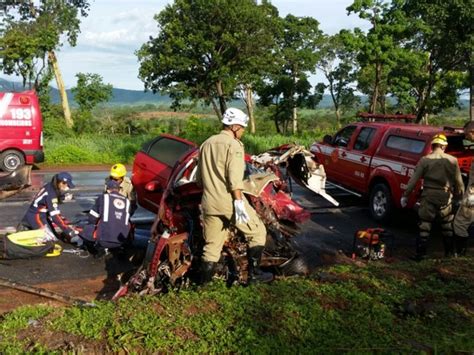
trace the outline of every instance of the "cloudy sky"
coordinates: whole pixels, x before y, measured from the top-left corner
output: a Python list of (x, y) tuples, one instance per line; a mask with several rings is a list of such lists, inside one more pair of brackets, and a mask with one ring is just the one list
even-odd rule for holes
[[(161, 11), (166, 5), (173, 1), (159, 0), (92, 0), (89, 16), (82, 19), (81, 32), (77, 42), (77, 46), (72, 48), (66, 45), (58, 53), (59, 62), (67, 89), (76, 85), (75, 74), (79, 72), (86, 73), (97, 73), (101, 75), (106, 83), (110, 83), (116, 88), (142, 90), (144, 86), (142, 82), (137, 78), (139, 66), (134, 52), (151, 36), (157, 36), (157, 27), (153, 16)], [(367, 28), (368, 24), (354, 15), (347, 16), (345, 8), (351, 4), (354, 0), (273, 0), (272, 2), (279, 10), (281, 17), (290, 13), (296, 16), (310, 16), (320, 21), (320, 28), (326, 33), (333, 34), (344, 28), (351, 28), (356, 27)], [(313, 81), (318, 82), (320, 78), (316, 76)]]

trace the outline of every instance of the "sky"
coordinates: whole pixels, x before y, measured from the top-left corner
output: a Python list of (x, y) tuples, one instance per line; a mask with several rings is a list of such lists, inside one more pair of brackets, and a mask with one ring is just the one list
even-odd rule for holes
[[(96, 73), (102, 76), (104, 82), (110, 84), (115, 88), (138, 90), (144, 90), (144, 84), (137, 78), (139, 66), (135, 51), (152, 36), (157, 37), (157, 23), (152, 17), (173, 1), (159, 0), (91, 0), (89, 15), (81, 20), (81, 31), (75, 48), (65, 44), (57, 54), (66, 88), (70, 88), (76, 85), (77, 80), (76, 73)], [(296, 16), (310, 16), (320, 21), (320, 29), (327, 34), (337, 33), (340, 29), (359, 27), (366, 30), (370, 24), (354, 15), (347, 16), (346, 7), (352, 4), (354, 0), (272, 0), (272, 4), (278, 8), (281, 17), (285, 17), (289, 13)], [(315, 84), (323, 80), (322, 75), (318, 74), (310, 79)]]

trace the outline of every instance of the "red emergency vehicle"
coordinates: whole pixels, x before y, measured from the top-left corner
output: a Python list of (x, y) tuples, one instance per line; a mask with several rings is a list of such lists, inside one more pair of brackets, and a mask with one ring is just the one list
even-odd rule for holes
[(31, 164), (44, 162), (42, 118), (37, 95), (34, 91), (25, 91), (23, 92), (0, 92), (0, 169), (8, 172), (13, 171), (25, 164)]
[[(347, 190), (368, 198), (370, 211), (373, 218), (378, 221), (385, 221), (389, 219), (394, 208), (399, 208), (402, 194), (419, 160), (431, 151), (431, 143), (433, 136), (439, 133), (446, 134), (448, 141), (448, 146), (446, 152), (456, 157), (463, 174), (467, 176), (474, 154), (474, 150), (464, 138), (463, 130), (459, 128), (439, 127), (392, 121), (394, 118), (407, 120), (411, 117), (367, 114), (363, 118), (367, 117), (372, 121), (356, 122), (349, 124), (340, 130), (333, 136), (325, 136), (323, 141), (313, 143), (310, 150), (315, 156), (316, 161), (323, 164), (329, 181)], [(421, 185), (421, 181), (409, 200), (408, 207), (413, 207), (417, 201)]]

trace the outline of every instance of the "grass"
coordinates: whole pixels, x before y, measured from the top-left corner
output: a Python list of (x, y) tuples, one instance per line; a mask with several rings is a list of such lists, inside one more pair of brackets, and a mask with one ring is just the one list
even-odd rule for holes
[(41, 306), (20, 308), (4, 316), (0, 328), (0, 352), (60, 351), (79, 352), (252, 353), (355, 353), (472, 352), (474, 348), (474, 280), (472, 273), (474, 258), (461, 258), (446, 260), (430, 260), (420, 263), (402, 262), (394, 264), (372, 263), (367, 266), (343, 265), (323, 269), (308, 277), (282, 279), (267, 285), (227, 288), (218, 281), (203, 289), (182, 291), (156, 297), (127, 297), (116, 303), (101, 301), (95, 308), (54, 308)]

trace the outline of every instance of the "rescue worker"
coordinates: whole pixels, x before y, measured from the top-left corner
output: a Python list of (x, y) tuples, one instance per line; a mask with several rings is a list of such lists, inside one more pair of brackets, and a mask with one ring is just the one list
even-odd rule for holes
[(454, 250), (453, 224), (453, 206), (452, 201), (454, 192), (456, 197), (462, 195), (464, 187), (460, 170), (456, 158), (444, 152), (448, 144), (445, 134), (438, 134), (433, 137), (431, 144), (432, 148), (432, 152), (420, 159), (401, 199), (400, 203), (402, 207), (406, 207), (408, 201), (408, 197), (415, 187), (418, 180), (423, 178), (423, 188), (418, 212), (419, 218), (419, 234), (416, 241), (416, 251), (415, 260), (422, 260), (426, 255), (427, 243), (432, 228), (432, 224), (436, 217), (440, 217), (441, 221), (441, 233), (443, 237), (445, 256), (449, 256), (453, 254)]
[[(134, 189), (133, 185), (130, 179), (126, 176), (127, 172), (126, 168), (123, 164), (117, 163), (111, 167), (110, 174), (105, 180), (106, 184), (110, 179), (118, 181), (120, 186), (119, 193), (126, 197), (131, 202), (131, 207), (130, 214), (133, 215), (137, 208), (137, 200), (136, 193)], [(107, 190), (105, 186), (104, 191)]]
[(202, 284), (211, 281), (225, 241), (229, 233), (229, 228), (231, 224), (243, 233), (249, 244), (247, 253), (248, 263), (248, 283), (256, 281), (268, 282), (273, 279), (273, 274), (260, 270), (260, 262), (266, 239), (266, 228), (242, 193), (245, 167), (243, 142), (239, 141), (248, 123), (248, 116), (240, 110), (235, 108), (229, 108), (224, 112), (222, 120), (223, 128), (221, 132), (208, 138), (201, 146), (200, 150), (197, 173), (197, 183), (203, 187), (203, 192), (201, 204), (203, 217), (203, 227), (205, 243), (200, 270)]
[(129, 241), (130, 229), (130, 201), (125, 197), (119, 193), (120, 185), (118, 181), (110, 180), (106, 183), (106, 191), (96, 199), (94, 206), (89, 212), (89, 219), (88, 223), (84, 228), (81, 236), (88, 247), (97, 253), (103, 252), (107, 249), (119, 248)]
[[(456, 238), (456, 251), (457, 255), (462, 256), (466, 255), (468, 236), (469, 238), (469, 228), (474, 220), (474, 160), (471, 164), (467, 187), (459, 208), (456, 214), (453, 225)], [(464, 127), (465, 138), (470, 141), (474, 141), (474, 121), (469, 121)]]
[(43, 186), (35, 196), (26, 213), (21, 223), (21, 227), (28, 229), (36, 229), (47, 228), (56, 236), (54, 225), (60, 228), (62, 232), (61, 238), (69, 241), (78, 234), (76, 231), (62, 216), (59, 206), (62, 203), (64, 195), (71, 189), (75, 187), (70, 174), (66, 172), (61, 172), (53, 176), (52, 180)]

